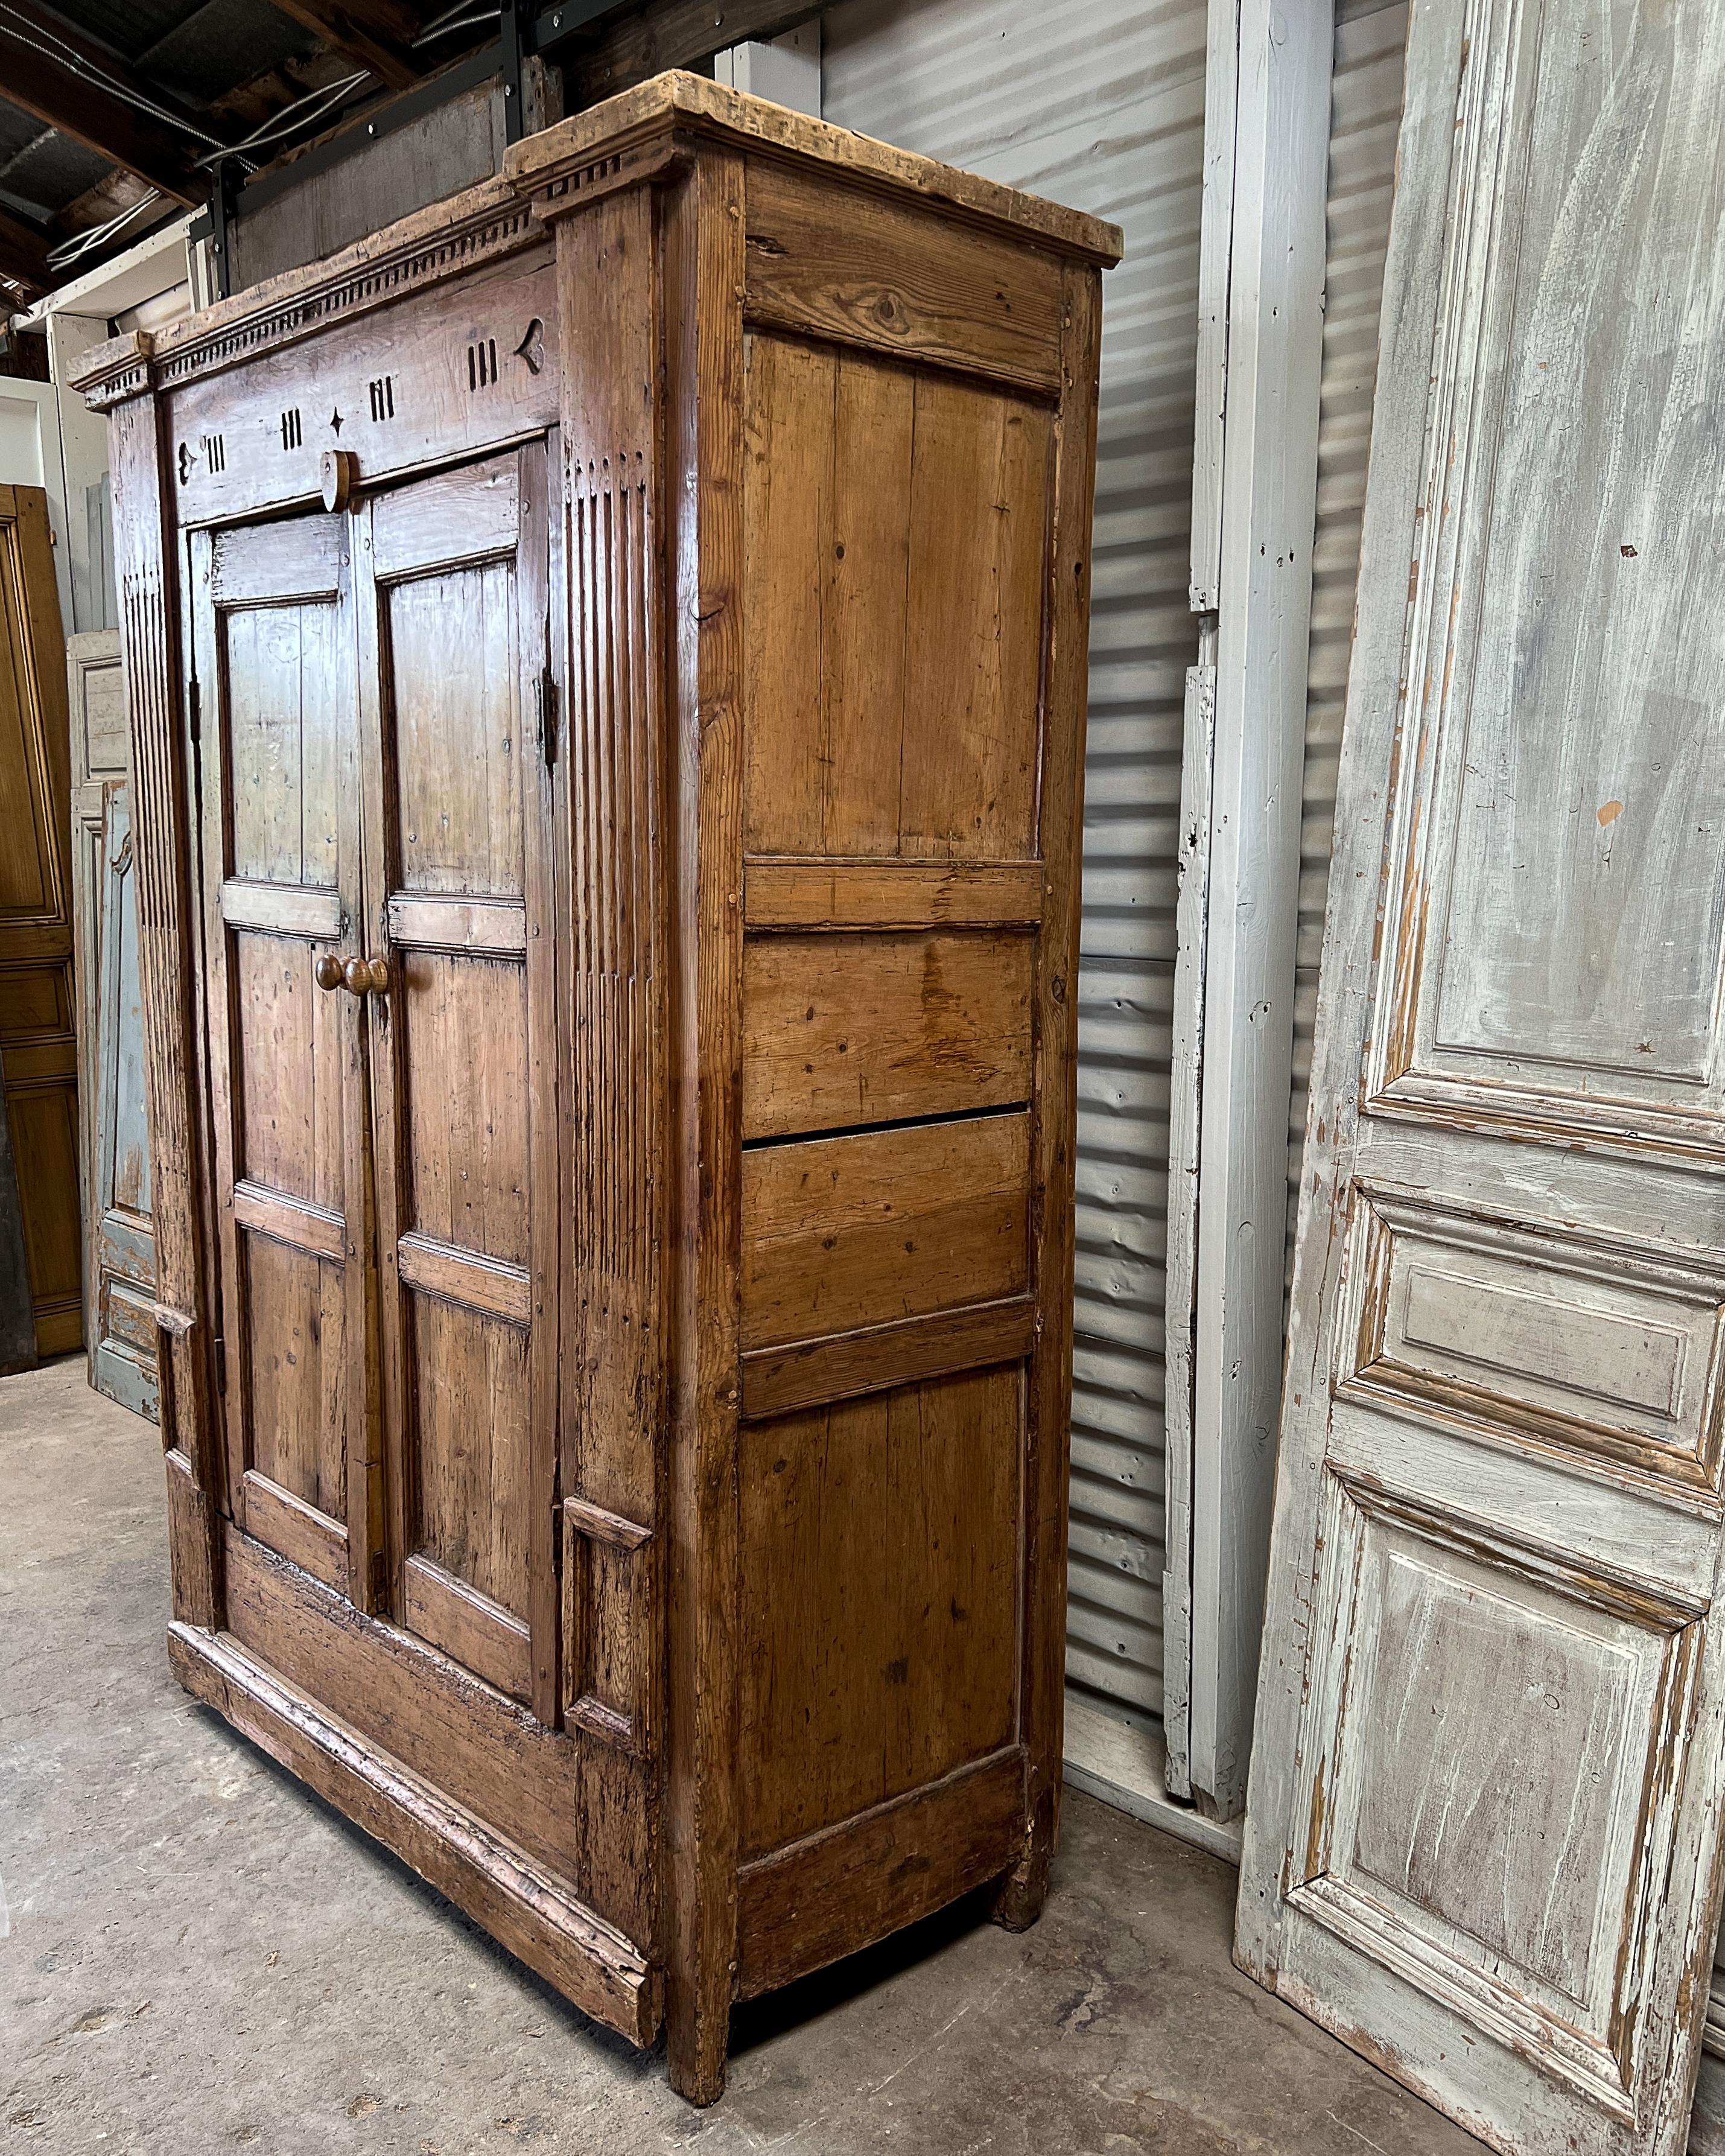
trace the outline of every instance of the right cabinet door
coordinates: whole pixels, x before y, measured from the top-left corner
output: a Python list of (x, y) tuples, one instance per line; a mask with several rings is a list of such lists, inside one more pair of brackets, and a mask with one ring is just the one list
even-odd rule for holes
[(557, 1717), (557, 1614), (553, 1512), (557, 1493), (557, 1064), (551, 824), (548, 547), (545, 450), (536, 446), (377, 496), (358, 516), (367, 947), (388, 984), (367, 996), (376, 1141), (382, 1395), (394, 1604), (401, 1624), (551, 1723)]
[(1292, 1331), (1236, 1945), (1241, 1964), (1500, 2149), (1549, 2156), (1674, 2156), (1684, 2143), (1717, 1912), (1724, 1696), (1716, 1616), (1725, 1459), (1720, 1383), (1725, 1276), (1725, 1041), (1720, 1029), (1725, 926), (1725, 12), (1649, 0), (1417, 0), (1413, 11), (1293, 1294)]

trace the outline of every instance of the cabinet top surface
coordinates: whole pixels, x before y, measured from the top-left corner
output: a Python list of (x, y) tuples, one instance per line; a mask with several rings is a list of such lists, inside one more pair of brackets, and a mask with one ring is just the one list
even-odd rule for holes
[(288, 271), (189, 315), (160, 333), (132, 332), (89, 350), (69, 374), (69, 385), (99, 407), (249, 357), (253, 350), (307, 334), (336, 313), (405, 295), (423, 264), (442, 275), (465, 250), (475, 259), (531, 244), (545, 232), (533, 215), (530, 198), (608, 157), (624, 156), (670, 134), (716, 139), (771, 158), (827, 170), (836, 177), (1106, 267), (1121, 255), (1122, 236), (1115, 225), (691, 74), (667, 72), (511, 147), (501, 176), (415, 212), (331, 256)]
[(505, 177), (524, 192), (534, 192), (552, 181), (670, 127), (730, 141), (740, 146), (826, 167), (856, 182), (1011, 229), (1022, 237), (1109, 266), (1122, 255), (1122, 234), (1112, 223), (682, 71), (669, 71), (514, 145), (506, 155)]

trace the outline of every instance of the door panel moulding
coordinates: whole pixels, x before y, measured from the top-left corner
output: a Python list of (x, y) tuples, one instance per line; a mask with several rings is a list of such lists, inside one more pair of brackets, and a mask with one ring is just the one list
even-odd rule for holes
[(1332, 8), (1279, 9), (1268, 0), (1213, 0), (1210, 21), (1191, 583), (1201, 631), (1183, 779), (1183, 880), (1174, 1012), (1169, 1240), (1168, 1568), (1165, 1581), (1168, 1790), (1224, 1822), (1244, 1809), (1263, 1604), (1281, 1375), (1287, 1103), (1291, 1081), (1301, 814), (1321, 373)]

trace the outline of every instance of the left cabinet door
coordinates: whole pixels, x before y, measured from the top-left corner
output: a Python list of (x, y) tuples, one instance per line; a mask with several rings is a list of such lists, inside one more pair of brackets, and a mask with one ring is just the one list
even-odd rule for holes
[(224, 1396), (229, 1507), (244, 1531), (367, 1608), (371, 1601), (369, 1455), (365, 1046), (357, 998), (335, 979), (360, 917), (360, 794), (351, 545), (345, 516), (317, 516), (191, 537), (189, 567), (200, 767), (206, 1011), (223, 1311), (219, 1373)]

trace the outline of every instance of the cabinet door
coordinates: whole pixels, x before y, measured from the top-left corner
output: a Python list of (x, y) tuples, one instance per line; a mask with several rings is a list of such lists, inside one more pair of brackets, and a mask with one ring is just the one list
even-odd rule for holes
[(244, 1531), (365, 1606), (371, 1599), (366, 1436), (366, 1177), (360, 1004), (356, 996), (318, 985), (318, 960), (347, 956), (359, 914), (360, 873), (356, 671), (347, 519), (321, 516), (192, 538), (190, 566), (201, 760), (207, 1008), (223, 1312), (223, 1377), (232, 1516)]
[(397, 1621), (551, 1722), (556, 1709), (556, 1606), (552, 1537), (556, 1435), (555, 1027), (548, 829), (548, 555), (543, 447), (536, 446), (377, 496), (358, 517), (368, 954), (384, 962), (386, 986), (367, 998), (376, 1135), (382, 1395)]

